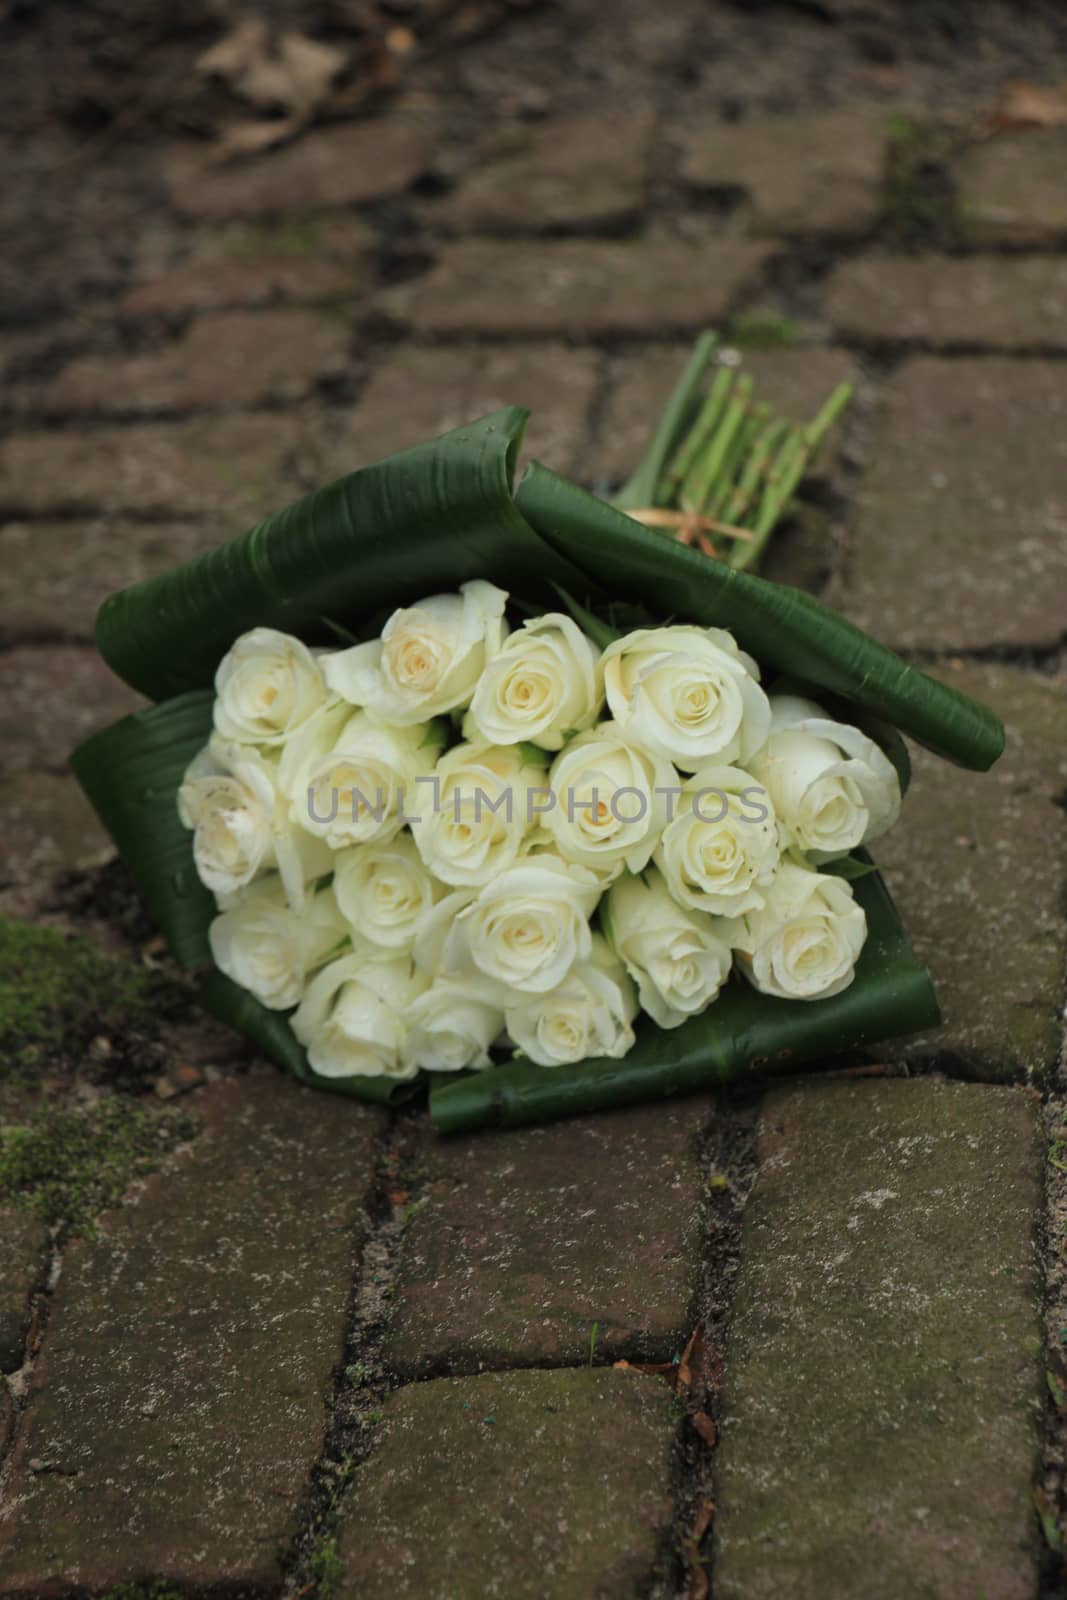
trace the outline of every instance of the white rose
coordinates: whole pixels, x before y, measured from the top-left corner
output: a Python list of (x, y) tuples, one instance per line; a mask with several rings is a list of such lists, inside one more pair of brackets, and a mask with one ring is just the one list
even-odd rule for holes
[(602, 658), (606, 695), (613, 717), (627, 736), (690, 773), (713, 757), (726, 764), (744, 761), (765, 743), (771, 718), (767, 699), (758, 682), (759, 670), (752, 658), (740, 650), (731, 634), (721, 629), (680, 625), (633, 632), (609, 645)]
[(611, 887), (600, 915), (608, 940), (638, 986), (640, 1005), (662, 1029), (672, 1029), (705, 1009), (716, 998), (732, 967), (732, 952), (726, 936), (730, 929), (709, 916), (688, 910), (673, 899), (661, 874), (650, 866), (641, 876), (624, 875)]
[(546, 994), (524, 997), (505, 1009), (507, 1032), (518, 1050), (537, 1065), (549, 1067), (578, 1063), (589, 1058), (621, 1059), (635, 1043), (632, 1022), (638, 1008), (634, 988), (621, 963), (616, 960), (600, 937), (595, 935), (590, 960), (571, 969), (561, 983)]
[(497, 1001), (495, 986), (484, 980), (444, 980), (436, 982), (416, 999), (408, 1009), (405, 1060), (429, 1071), (458, 1071), (470, 1068), (480, 1069), (491, 1065), (490, 1048), (504, 1030), (504, 1013)]
[(323, 665), (328, 686), (350, 703), (365, 708), (381, 722), (396, 725), (424, 722), (434, 717), (469, 704), (484, 666), (500, 646), (505, 631), (504, 614), (507, 593), (485, 581), (474, 580), (463, 585), (459, 594), (436, 595), (392, 614), (379, 639), (330, 655)]
[(241, 636), (220, 663), (215, 678), (214, 727), (227, 740), (264, 745), (278, 745), (299, 727), (327, 701), (327, 688), (319, 662), (302, 642), (290, 635), (268, 628), (257, 628)]
[(750, 773), (737, 768), (709, 766), (693, 776), (683, 789), (675, 815), (666, 828), (654, 858), (674, 898), (684, 905), (724, 917), (734, 917), (763, 905), (763, 897), (778, 868), (780, 853), (778, 828), (765, 791)]
[(600, 886), (593, 874), (553, 856), (539, 855), (502, 873), (464, 905), (462, 892), (439, 903), (426, 919), (416, 950), (416, 960), (428, 970), (448, 976), (468, 976), (473, 968), (499, 984), (506, 995), (513, 991), (542, 992), (558, 984), (572, 965), (589, 959), (591, 935), (589, 920), (600, 897)]
[(614, 877), (625, 866), (637, 873), (650, 859), (667, 819), (671, 793), (678, 789), (677, 775), (668, 762), (633, 743), (614, 722), (606, 722), (572, 740), (553, 763), (549, 779), (555, 803), (543, 819), (562, 857)]
[(303, 905), (307, 881), (329, 870), (329, 851), (290, 822), (287, 800), (278, 785), (278, 765), (250, 747), (226, 742), (215, 735), (189, 766), (178, 795), (179, 816), (186, 827), (194, 830), (193, 855), (200, 880), (222, 900), (244, 889), (262, 872), (277, 866), (291, 905), (298, 909)]
[(301, 1004), (290, 1020), (295, 1036), (306, 1048), (311, 1069), (324, 1077), (387, 1076), (401, 1079), (413, 1077), (418, 1067), (403, 1058), (406, 1013), (428, 982), (423, 975), (415, 972), (408, 958), (369, 963), (364, 953), (353, 953), (331, 963), (313, 978)]
[(792, 696), (771, 697), (771, 731), (767, 745), (750, 763), (752, 773), (768, 790), (777, 816), (784, 825), (794, 845), (817, 861), (829, 861), (881, 836), (900, 816), (901, 794), (898, 773), (881, 748), (858, 728), (829, 719), (815, 702)]
[(518, 747), (458, 744), (438, 761), (433, 785), (422, 785), (418, 807), (410, 806), (412, 834), (426, 867), (441, 881), (454, 886), (479, 886), (515, 863), (530, 827), (532, 808), (528, 797), (532, 787), (544, 785), (544, 768), (527, 763), (525, 752)]
[(559, 750), (569, 736), (594, 724), (604, 697), (598, 649), (569, 616), (553, 612), (530, 620), (509, 636), (483, 671), (464, 725), (465, 736), (504, 746), (526, 741), (550, 750)]
[(837, 994), (853, 981), (855, 964), (866, 940), (866, 916), (855, 902), (850, 884), (834, 876), (784, 862), (762, 908), (743, 917), (744, 933), (738, 938), (738, 964), (756, 990), (785, 999), (812, 1000)]
[(226, 976), (251, 993), (268, 1009), (283, 1010), (297, 1005), (303, 995), (308, 975), (347, 939), (348, 930), (329, 888), (310, 895), (302, 912), (291, 909), (281, 879), (273, 875), (260, 880), (236, 897), (234, 904), (210, 924), (209, 939), (214, 963)]
[(334, 736), (335, 713), (313, 720), (306, 735), (297, 735), (284, 752), (281, 764), (281, 780), (290, 798), (289, 816), (294, 823), (338, 850), (353, 844), (394, 837), (420, 802), (424, 786), (417, 781), (431, 775), (444, 734), (436, 724), (382, 727), (363, 711), (353, 712), (346, 706), (347, 719)]
[(333, 888), (340, 911), (356, 938), (368, 945), (382, 948), (390, 954), (409, 953), (414, 947), (417, 931), (426, 913), (443, 892), (428, 873), (409, 834), (402, 832), (391, 839), (356, 845), (335, 856)]

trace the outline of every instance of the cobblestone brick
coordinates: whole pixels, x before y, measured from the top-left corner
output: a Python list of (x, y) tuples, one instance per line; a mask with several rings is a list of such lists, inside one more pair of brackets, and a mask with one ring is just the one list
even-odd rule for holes
[(528, 405), (532, 412), (525, 450), (565, 473), (572, 469), (585, 438), (600, 367), (598, 352), (571, 350), (557, 343), (525, 348), (521, 346), (470, 349), (402, 347), (375, 371), (332, 451), (329, 476), (337, 475), (439, 434), (506, 404)]
[(760, 1169), (745, 1215), (740, 1273), (726, 1359), (716, 1518), (715, 1592), (719, 1600), (855, 1600), (911, 1600), (918, 1594), (1028, 1600), (1037, 1589), (1036, 1530), (1031, 1492), (1043, 1384), (1035, 1233), (1041, 1194), (1037, 1104), (1021, 1091), (899, 1080), (845, 1084), (811, 1083), (777, 1092), (765, 1103), (759, 1143)]
[(352, 297), (358, 285), (355, 273), (333, 261), (292, 257), (239, 260), (193, 260), (134, 287), (121, 299), (120, 310), (125, 317), (134, 318), (170, 313), (215, 311), (287, 303), (308, 303)]
[(968, 774), (920, 752), (899, 825), (875, 847), (911, 938), (935, 978), (946, 1026), (920, 1039), (890, 1045), (888, 1055), (946, 1055), (980, 1077), (993, 1078), (1052, 1067), (1059, 1053), (1067, 939), (1063, 910), (1067, 897), (1067, 819), (1061, 806), (1067, 783), (1067, 730), (1062, 691), (1007, 665), (955, 665), (937, 669), (947, 682), (993, 706), (1005, 720), (1008, 736), (1005, 755), (989, 774)]
[(441, 1380), (404, 1389), (386, 1404), (380, 1449), (358, 1475), (342, 1523), (338, 1546), (345, 1573), (335, 1593), (339, 1600), (469, 1600), (505, 1595), (532, 1600), (626, 1600), (648, 1594), (670, 1523), (671, 1394), (658, 1379), (604, 1369), (496, 1374)]
[(1067, 348), (1067, 262), (1051, 257), (911, 257), (873, 256), (841, 264), (833, 274), (828, 292), (828, 314), (838, 332), (850, 337), (894, 341), (911, 340), (934, 346), (972, 345), (1004, 350)]
[(677, 128), (675, 138), (681, 149), (682, 180), (700, 188), (743, 188), (751, 201), (753, 225), (762, 232), (847, 235), (867, 231), (881, 212), (886, 143), (885, 122), (878, 114), (838, 111), (728, 124), (715, 117), (691, 118)]
[(74, 646), (19, 647), (4, 654), (5, 695), (0, 700), (0, 774), (43, 769), (63, 770), (72, 747), (96, 729), (144, 705), (144, 700), (116, 678), (93, 648)]
[(1067, 193), (1062, 176), (1067, 168), (1067, 128), (1031, 128), (1000, 134), (969, 149), (959, 161), (956, 175), (960, 215), (968, 239), (973, 243), (1045, 244), (1062, 240), (1067, 233)]
[(305, 215), (314, 210), (363, 204), (405, 190), (432, 162), (430, 130), (419, 119), (394, 116), (315, 132), (256, 160), (212, 169), (200, 155), (183, 156), (173, 162), (168, 173), (171, 200), (179, 212), (198, 219), (228, 219), (291, 213)]
[(166, 570), (219, 542), (219, 530), (207, 524), (137, 524), (107, 517), (79, 522), (0, 522), (0, 643), (60, 636), (66, 639), (91, 639), (97, 611), (102, 600), (116, 589)]
[(906, 363), (889, 383), (884, 421), (871, 446), (871, 461), (859, 489), (855, 528), (833, 598), (854, 620), (897, 649), (971, 649), (996, 645), (1047, 645), (1059, 640), (1064, 628), (1063, 592), (1067, 584), (1067, 439), (1063, 427), (1067, 404), (1062, 370), (1056, 364), (995, 358), (951, 361), (920, 357)]
[[(7, 1391), (1, 1374), (16, 1371), (22, 1364), (25, 1352), (25, 1338), (29, 1324), (30, 1297), (33, 1289), (42, 1283), (48, 1240), (48, 1231), (44, 1224), (30, 1214), (0, 1207), (0, 1397)], [(3, 1443), (2, 1401), (0, 1402), (0, 1449)]]
[(320, 382), (343, 375), (349, 363), (350, 332), (340, 319), (298, 310), (255, 313), (233, 312), (196, 319), (182, 336), (167, 346), (126, 357), (86, 356), (74, 361), (48, 386), (47, 405), (52, 412), (169, 413), (204, 407), (237, 407), (304, 398)]
[(465, 241), (444, 246), (431, 273), (390, 292), (383, 303), (388, 312), (423, 332), (439, 334), (478, 333), (489, 335), (594, 335), (691, 332), (723, 317), (741, 290), (756, 278), (769, 256), (768, 245), (725, 239), (710, 246), (680, 240), (554, 241), (532, 249), (528, 243)]
[(214, 516), (227, 532), (238, 532), (325, 481), (320, 453), (330, 425), (322, 411), (312, 408), (267, 415), (239, 415), (77, 430), (44, 430), (10, 434), (0, 440), (0, 500), (10, 512), (45, 516), (69, 512), (116, 512)]
[(542, 231), (557, 228), (601, 228), (623, 222), (643, 204), (652, 118), (649, 111), (628, 109), (626, 116), (595, 115), (553, 121), (535, 127), (513, 123), (490, 137), (479, 151), (477, 167), (454, 192), (427, 208), (427, 218), (463, 231), (486, 232)]
[(114, 851), (110, 840), (97, 820), (92, 808), (72, 776), (38, 771), (19, 773), (0, 780), (0, 891), (24, 888), (37, 897), (53, 877), (60, 872), (85, 868), (108, 858)]
[(469, 1366), (577, 1362), (587, 1357), (594, 1323), (598, 1356), (664, 1360), (684, 1347), (697, 1282), (702, 1188), (697, 1141), (708, 1103), (651, 1106), (495, 1137), (473, 1137), (437, 1142), (427, 1135), (422, 1155), (426, 1185), (405, 1240), (392, 1321), (384, 1345), (386, 1363), (404, 1375), (437, 1371), (445, 1361)]
[(206, 1121), (201, 1135), (126, 1206), (103, 1220), (98, 1238), (69, 1246), (14, 1454), (13, 1482), (0, 1523), (0, 1578), (6, 1595), (35, 1597), (79, 1587), (100, 1591), (147, 1573), (180, 1584), (278, 1585), (280, 1554), (294, 1534), (310, 1468), (321, 1447), (332, 1374), (342, 1355), (362, 1203), (371, 1183), (379, 1115), (296, 1087), (272, 1072), (208, 1090), (194, 1103)]

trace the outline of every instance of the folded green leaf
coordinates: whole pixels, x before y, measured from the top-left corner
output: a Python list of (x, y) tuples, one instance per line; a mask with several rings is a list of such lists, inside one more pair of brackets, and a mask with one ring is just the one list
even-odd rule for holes
[(487, 1126), (514, 1126), (718, 1087), (744, 1076), (786, 1071), (816, 1059), (936, 1025), (941, 1019), (930, 977), (915, 956), (882, 880), (876, 873), (855, 883), (854, 893), (868, 917), (868, 938), (851, 985), (838, 995), (815, 1002), (783, 1001), (759, 994), (740, 978), (733, 979), (707, 1011), (672, 1031), (661, 1031), (645, 1017), (639, 1025), (637, 1042), (623, 1060), (590, 1060), (573, 1067), (544, 1068), (521, 1060), (459, 1078), (434, 1082), (429, 1105), (435, 1131), (446, 1134)]

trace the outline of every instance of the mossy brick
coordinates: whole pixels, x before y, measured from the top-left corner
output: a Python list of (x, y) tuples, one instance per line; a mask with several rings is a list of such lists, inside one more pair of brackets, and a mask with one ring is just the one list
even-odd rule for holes
[(5, 694), (0, 704), (0, 775), (33, 770), (63, 770), (73, 746), (101, 727), (145, 705), (144, 699), (119, 680), (91, 647), (73, 645), (21, 646), (4, 653)]
[(844, 236), (867, 232), (876, 222), (882, 209), (887, 140), (886, 120), (877, 114), (844, 110), (727, 123), (713, 116), (689, 117), (671, 132), (680, 150), (680, 174), (684, 182), (700, 189), (743, 189), (750, 203), (752, 224), (758, 231), (790, 235), (821, 234)]
[(726, 1356), (717, 1478), (714, 1573), (717, 1600), (910, 1600), (959, 1596), (1030, 1600), (1038, 1584), (1032, 1481), (1038, 1458), (1043, 1376), (1036, 1232), (1040, 1213), (1042, 1149), (1036, 1099), (1026, 1091), (925, 1080), (809, 1081), (775, 1092), (764, 1103), (758, 1146), (760, 1168), (744, 1217), (740, 1270)]
[(402, 346), (375, 369), (356, 407), (343, 422), (338, 436), (330, 445), (328, 475), (338, 475), (439, 434), (505, 405), (528, 406), (532, 414), (523, 449), (563, 473), (572, 469), (584, 441), (598, 383), (601, 359), (596, 351), (573, 349), (554, 341), (527, 347), (516, 345), (471, 348)]
[(539, 232), (556, 229), (601, 229), (618, 226), (637, 213), (644, 202), (653, 119), (650, 110), (636, 107), (619, 116), (608, 113), (556, 119), (534, 126), (514, 122), (494, 131), (476, 150), (472, 167), (455, 190), (426, 206), (426, 218), (458, 231), (481, 233)]
[(724, 238), (711, 245), (680, 240), (552, 240), (531, 248), (528, 241), (466, 240), (444, 245), (429, 273), (385, 294), (380, 305), (388, 315), (422, 334), (568, 337), (692, 333), (725, 317), (742, 291), (756, 283), (771, 251), (762, 243)]
[(1053, 362), (999, 358), (954, 360), (921, 357), (907, 361), (888, 383), (881, 423), (871, 443), (869, 462), (857, 493), (855, 519), (831, 599), (851, 619), (897, 650), (970, 650), (995, 646), (1047, 646), (1057, 643), (1064, 631), (1064, 594), (1067, 589), (1067, 397), (1061, 368)]
[[(583, 477), (596, 485), (620, 485), (633, 471), (651, 437), (655, 425), (691, 351), (687, 345), (676, 344), (639, 348), (616, 355), (609, 364), (607, 396), (593, 444), (582, 460)], [(838, 384), (857, 380), (857, 362), (848, 352), (822, 347), (794, 347), (773, 349), (737, 349), (740, 369), (753, 377), (755, 398), (794, 421), (810, 421)], [(816, 477), (832, 469), (839, 455), (841, 428), (832, 433), (811, 470)], [(724, 335), (724, 348), (733, 348)]]
[(1067, 262), (1049, 255), (983, 257), (870, 255), (840, 264), (828, 282), (826, 313), (838, 336), (869, 342), (912, 342), (935, 348), (983, 347), (1001, 351), (1067, 350)]
[(97, 1592), (148, 1573), (177, 1585), (279, 1586), (279, 1557), (296, 1533), (311, 1468), (322, 1447), (333, 1373), (342, 1358), (365, 1201), (372, 1185), (380, 1113), (292, 1085), (273, 1071), (215, 1086), (185, 1102), (205, 1124), (198, 1137), (101, 1224), (98, 1236), (68, 1246), (12, 1458), (12, 1474), (0, 1524), (0, 1588), (11, 1597), (49, 1597), (77, 1588)]
[(0, 522), (0, 645), (52, 638), (91, 641), (97, 612), (103, 600), (116, 590), (165, 571), (220, 543), (220, 527), (208, 522), (159, 522), (139, 521), (105, 514), (68, 521), (16, 519)]
[(972, 146), (960, 157), (955, 171), (962, 225), (971, 244), (1043, 245), (1062, 241), (1067, 234), (1067, 185), (1063, 182), (1067, 164), (1067, 126), (1000, 131), (997, 137)]
[(407, 1387), (392, 1397), (385, 1407), (378, 1448), (359, 1470), (343, 1510), (338, 1546), (343, 1572), (333, 1600), (488, 1600), (497, 1595), (532, 1600), (623, 1600), (647, 1594), (659, 1572), (671, 1517), (672, 1395), (663, 1381), (631, 1372), (600, 1368), (487, 1374), (472, 1378), (447, 1378)]
[[(43, 1283), (48, 1247), (48, 1229), (40, 1219), (6, 1205), (0, 1205), (0, 1395), (5, 1389), (2, 1374), (15, 1371), (22, 1365), (25, 1354), (25, 1342), (30, 1320), (30, 1304), (33, 1291)], [(0, 1419), (0, 1443), (4, 1427)]]
[(433, 164), (432, 130), (423, 117), (394, 115), (313, 132), (280, 149), (270, 150), (259, 158), (228, 165), (211, 165), (202, 154), (182, 153), (172, 159), (165, 173), (172, 203), (179, 212), (198, 220), (222, 220), (307, 213), (373, 202), (405, 190)]
[(222, 409), (299, 400), (314, 392), (318, 385), (343, 376), (349, 365), (350, 332), (343, 319), (325, 312), (286, 310), (220, 312), (194, 319), (182, 335), (155, 348), (128, 355), (87, 355), (75, 359), (47, 385), (45, 408), (53, 414), (86, 413), (130, 415), (174, 414), (202, 408)]
[(700, 1265), (702, 1180), (699, 1145), (710, 1104), (700, 1099), (672, 1105), (657, 1104), (525, 1130), (438, 1140), (424, 1130), (419, 1157), (422, 1173), (400, 1259), (393, 1312), (383, 1345), (387, 1366), (405, 1375), (468, 1368), (574, 1362), (588, 1358), (591, 1340), (599, 1357), (668, 1360), (687, 1342)]
[(888, 1046), (888, 1054), (915, 1059), (944, 1057), (983, 1079), (1042, 1073), (1058, 1060), (1067, 947), (1067, 816), (1062, 805), (1067, 787), (1067, 726), (1062, 689), (1014, 667), (995, 664), (945, 665), (936, 668), (939, 678), (996, 709), (1007, 725), (1006, 753), (988, 774), (966, 772), (922, 752), (915, 752), (914, 781), (906, 796), (900, 822), (874, 849), (916, 949), (932, 973), (944, 1015), (944, 1026), (930, 1034)]

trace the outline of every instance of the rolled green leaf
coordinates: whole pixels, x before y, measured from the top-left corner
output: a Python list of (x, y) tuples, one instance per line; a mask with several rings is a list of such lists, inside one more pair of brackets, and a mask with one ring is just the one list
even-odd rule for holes
[(706, 558), (699, 552), (661, 537), (537, 463), (530, 465), (515, 495), (521, 512), (556, 554), (586, 572), (586, 590), (609, 579), (614, 595), (633, 600), (659, 615), (730, 629), (767, 672), (774, 669), (840, 695), (957, 765), (985, 771), (1003, 751), (1004, 727), (990, 709), (923, 674), (811, 596)]
[(731, 981), (708, 1010), (675, 1030), (663, 1031), (643, 1017), (635, 1045), (623, 1060), (591, 1060), (572, 1067), (544, 1068), (522, 1060), (455, 1079), (434, 1081), (430, 1096), (431, 1119), (438, 1134), (449, 1134), (485, 1127), (512, 1127), (720, 1087), (740, 1078), (787, 1071), (817, 1059), (937, 1025), (941, 1017), (929, 975), (916, 958), (882, 879), (876, 874), (857, 879), (852, 890), (868, 917), (868, 938), (851, 985), (839, 994), (816, 1002), (785, 1001), (759, 994), (739, 977)]

